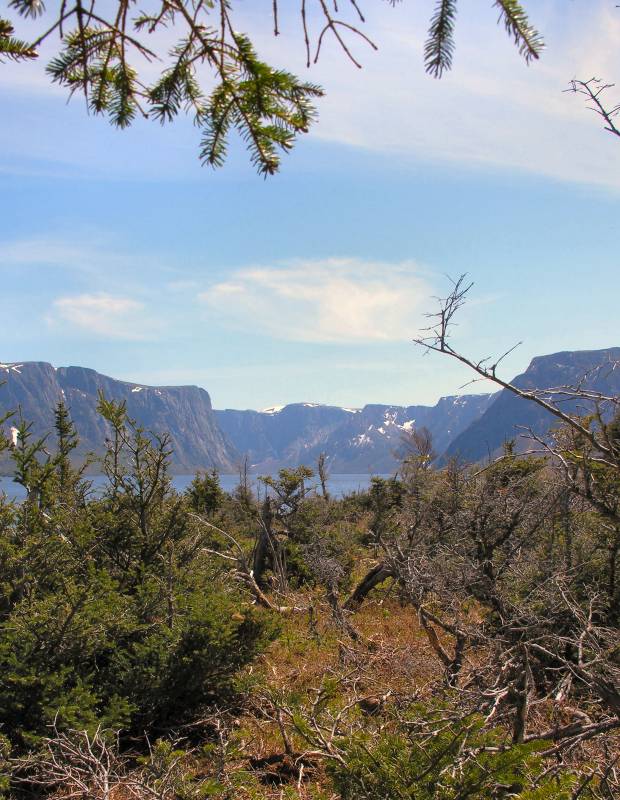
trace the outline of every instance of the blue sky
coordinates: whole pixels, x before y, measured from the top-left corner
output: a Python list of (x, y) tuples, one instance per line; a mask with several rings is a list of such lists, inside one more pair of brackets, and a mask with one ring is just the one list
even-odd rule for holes
[[(0, 131), (0, 271), (3, 293), (2, 361), (42, 360), (88, 366), (122, 379), (165, 384), (193, 383), (209, 389), (215, 407), (262, 407), (300, 400), (356, 406), (369, 402), (432, 403), (441, 395), (458, 392), (469, 374), (440, 356), (425, 356), (410, 342), (451, 277), (466, 271), (476, 284), (454, 340), (466, 352), (482, 358), (524, 341), (505, 364), (508, 376), (523, 370), (533, 355), (562, 350), (620, 345), (617, 310), (620, 177), (620, 145), (575, 96), (562, 92), (572, 77), (620, 78), (620, 14), (611, 0), (546, 0), (526, 3), (549, 45), (540, 63), (525, 67), (486, 4), (462, 4), (454, 71), (439, 83), (424, 75), (420, 55), (432, 3), (368, 3), (368, 29), (380, 47), (377, 53), (355, 46), (365, 67), (358, 72), (335, 48), (327, 49), (309, 76), (326, 88), (318, 125), (284, 161), (281, 174), (266, 181), (255, 174), (241, 146), (233, 146), (229, 165), (217, 173), (200, 167), (197, 156), (199, 134), (187, 120), (166, 128), (142, 122), (122, 133), (87, 115), (78, 99), (67, 105), (62, 92), (48, 87), (40, 65), (0, 65), (0, 95), (4, 118)], [(267, 3), (241, 17), (266, 59), (304, 73), (304, 56), (297, 16), (283, 17), (284, 35), (274, 42), (265, 19)]]

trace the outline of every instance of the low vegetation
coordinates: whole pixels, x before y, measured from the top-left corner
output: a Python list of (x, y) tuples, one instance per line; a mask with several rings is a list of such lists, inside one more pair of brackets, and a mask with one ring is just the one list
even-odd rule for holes
[(92, 799), (287, 798), (360, 800), (613, 799), (620, 788), (620, 422), (598, 413), (557, 429), (546, 456), (517, 455), (509, 443), (500, 458), (484, 466), (432, 465), (432, 443), (423, 430), (412, 433), (401, 470), (393, 479), (373, 478), (369, 491), (331, 498), (323, 459), (317, 475), (307, 466), (260, 480), (258, 493), (243, 475), (233, 495), (222, 492), (216, 472), (200, 473), (182, 495), (170, 486), (168, 438), (146, 432), (128, 418), (123, 405), (101, 398), (100, 411), (107, 423), (104, 490), (96, 493), (72, 457), (78, 440), (66, 408), (57, 406), (55, 440), (35, 440), (24, 422), (14, 438), (2, 440), (27, 498), (19, 504), (0, 499), (0, 796)]

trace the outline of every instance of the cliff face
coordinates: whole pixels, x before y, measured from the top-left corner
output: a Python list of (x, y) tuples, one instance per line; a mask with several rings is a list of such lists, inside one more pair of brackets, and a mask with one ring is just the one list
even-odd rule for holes
[(351, 420), (346, 428), (338, 432), (336, 441), (332, 443), (336, 464), (344, 460), (348, 461), (352, 472), (358, 471), (355, 467), (365, 460), (372, 464), (372, 472), (389, 472), (397, 468), (407, 450), (406, 439), (414, 429), (427, 428), (431, 434), (435, 453), (441, 454), (452, 439), (483, 413), (490, 401), (490, 395), (462, 395), (442, 397), (435, 406), (401, 406), (367, 405)]
[[(505, 441), (516, 437), (518, 449), (525, 449), (529, 443), (524, 437), (524, 429), (530, 428), (537, 435), (544, 436), (552, 426), (557, 424), (555, 418), (538, 405), (520, 398), (507, 390), (503, 390), (489, 406), (485, 412), (448, 445), (445, 456), (455, 456), (466, 461), (476, 462), (499, 453)], [(513, 384), (522, 389), (541, 389), (580, 385), (585, 388), (616, 396), (620, 395), (620, 369), (614, 369), (615, 363), (620, 361), (620, 347), (593, 351), (568, 351), (534, 358), (525, 372), (513, 379)], [(591, 409), (583, 401), (562, 403), (562, 409), (568, 413), (587, 414)]]
[(250, 464), (259, 471), (272, 471), (283, 466), (311, 465), (322, 451), (328, 452), (330, 438), (354, 413), (341, 408), (310, 403), (296, 403), (260, 412), (249, 410), (243, 411), (231, 410), (215, 411), (216, 417), (222, 430), (238, 452), (247, 456)]
[(62, 394), (56, 371), (51, 364), (43, 362), (27, 362), (23, 364), (0, 364), (0, 411), (2, 415), (8, 411), (19, 411), (24, 419), (33, 423), (33, 432), (39, 435), (43, 435), (50, 431), (53, 425), (54, 417), (53, 410)]
[(305, 403), (293, 404), (260, 412), (228, 410), (215, 412), (221, 428), (240, 453), (246, 454), (253, 467), (260, 471), (269, 471), (283, 465), (314, 464), (322, 451), (326, 454), (329, 468), (336, 473), (386, 473), (397, 469), (404, 445), (403, 440), (414, 427), (427, 427), (432, 434), (436, 451), (441, 454), (450, 441), (485, 410), (489, 402), (488, 394), (441, 398), (435, 406), (409, 406), (367, 405), (360, 409), (349, 409)]
[(100, 453), (107, 432), (106, 424), (97, 412), (98, 392), (102, 391), (106, 398), (126, 401), (129, 416), (148, 429), (158, 433), (169, 432), (174, 450), (172, 468), (177, 474), (212, 467), (224, 471), (234, 471), (238, 456), (218, 427), (208, 392), (195, 386), (175, 387), (155, 387), (119, 381), (86, 368), (77, 367), (55, 368), (45, 362), (28, 362), (23, 364), (5, 365), (0, 370), (0, 379), (6, 382), (0, 389), (0, 410), (20, 409), (24, 419), (32, 421), (34, 432), (42, 436), (53, 428), (53, 409), (61, 398), (68, 407), (80, 437), (80, 453), (92, 451)]
[[(214, 467), (222, 472), (235, 472), (246, 455), (253, 471), (266, 473), (303, 464), (313, 466), (322, 452), (326, 454), (329, 468), (333, 473), (387, 473), (396, 470), (406, 447), (404, 441), (415, 428), (426, 427), (431, 433), (436, 454), (474, 462), (499, 453), (505, 440), (520, 436), (520, 428), (527, 427), (544, 436), (555, 419), (539, 407), (506, 391), (493, 395), (464, 395), (441, 398), (435, 406), (399, 406), (372, 404), (356, 410), (310, 403), (297, 403), (263, 411), (213, 410), (208, 392), (195, 386), (156, 387), (116, 380), (84, 367), (55, 368), (43, 361), (20, 364), (0, 364), (0, 412), (19, 409), (24, 419), (33, 423), (33, 433), (44, 436), (53, 429), (53, 410), (59, 399), (64, 399), (82, 439), (78, 455), (101, 451), (108, 430), (96, 410), (99, 390), (109, 399), (125, 400), (129, 416), (151, 431), (170, 434), (174, 453), (172, 469), (178, 474)], [(603, 350), (566, 352), (535, 358), (525, 372), (513, 381), (523, 389), (555, 387), (578, 384), (612, 395), (620, 395), (620, 370), (613, 369), (613, 363), (620, 360), (620, 347)], [(584, 405), (563, 405), (568, 412), (588, 413)]]

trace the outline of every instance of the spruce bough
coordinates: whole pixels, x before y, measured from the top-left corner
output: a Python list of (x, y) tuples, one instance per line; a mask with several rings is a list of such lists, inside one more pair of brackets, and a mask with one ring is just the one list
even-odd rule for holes
[[(115, 0), (111, 3), (71, 0), (45, 7), (42, 0), (9, 0), (9, 13), (41, 22), (40, 35), (31, 43), (15, 34), (16, 20), (0, 18), (0, 62), (22, 62), (37, 59), (42, 43), (57, 36), (61, 47), (46, 67), (50, 80), (83, 97), (91, 114), (106, 115), (112, 124), (123, 129), (140, 116), (166, 124), (182, 113), (190, 114), (201, 131), (200, 158), (203, 164), (218, 168), (225, 162), (231, 132), (236, 132), (247, 145), (253, 165), (264, 177), (278, 172), (283, 154), (291, 150), (300, 134), (308, 132), (317, 115), (315, 103), (323, 94), (322, 87), (261, 61), (250, 37), (237, 29), (235, 11), (243, 5), (232, 0), (152, 0), (140, 11), (133, 0)], [(307, 67), (318, 60), (325, 38), (332, 36), (347, 58), (357, 67), (362, 66), (354, 52), (356, 42), (378, 49), (364, 31), (364, 15), (356, 1), (341, 9), (336, 4), (304, 2), (297, 7), (305, 46)], [(457, 0), (438, 0), (430, 23), (425, 50), (425, 66), (428, 73), (438, 78), (452, 66)], [(518, 0), (496, 0), (492, 5), (499, 13), (499, 19), (527, 62), (538, 58), (544, 43)], [(275, 35), (280, 33), (280, 2), (273, 0), (270, 11)], [(173, 31), (176, 41), (171, 47), (161, 47), (163, 31)], [(159, 74), (153, 81), (150, 64), (159, 64)]]

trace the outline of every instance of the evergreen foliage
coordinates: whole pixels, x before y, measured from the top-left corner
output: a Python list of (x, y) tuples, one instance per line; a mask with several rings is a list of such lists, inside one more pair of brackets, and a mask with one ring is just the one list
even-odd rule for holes
[(503, 733), (499, 730), (484, 731), (483, 719), (471, 717), (452, 724), (431, 708), (421, 707), (416, 710), (424, 721), (424, 734), (420, 734), (414, 720), (408, 720), (409, 725), (402, 724), (396, 732), (387, 732), (374, 737), (363, 733), (345, 743), (343, 760), (331, 768), (336, 788), (343, 800), (476, 800), (502, 800), (507, 797), (522, 800), (570, 800), (576, 780), (574, 775), (546, 777), (543, 772), (543, 763), (537, 753), (541, 748), (539, 744), (502, 747)]
[(0, 62), (4, 59), (16, 61), (32, 59), (37, 57), (36, 51), (29, 43), (13, 37), (14, 29), (12, 23), (7, 20), (0, 18)]
[(211, 516), (221, 509), (224, 504), (225, 496), (220, 484), (219, 475), (215, 469), (209, 472), (198, 473), (193, 480), (187, 491), (188, 498), (190, 505), (195, 512)]
[(9, 760), (11, 752), (11, 748), (9, 740), (4, 735), (0, 734), (0, 798), (5, 798), (10, 787), (11, 779), (11, 769)]
[[(454, 37), (458, 0), (438, 0), (432, 17), (424, 52), (426, 71), (436, 78), (441, 78), (444, 72), (451, 69), (455, 44)], [(542, 38), (538, 32), (531, 24), (523, 5), (517, 0), (495, 0), (494, 5), (500, 12), (500, 20), (527, 63), (539, 58), (544, 46)]]
[(0, 727), (18, 749), (35, 745), (54, 723), (58, 730), (107, 728), (126, 731), (165, 730), (230, 695), (236, 674), (269, 640), (276, 631), (266, 615), (247, 606), (239, 592), (219, 579), (216, 568), (202, 551), (204, 537), (191, 518), (189, 505), (170, 490), (167, 466), (170, 453), (165, 437), (152, 437), (126, 417), (122, 405), (102, 399), (100, 408), (111, 430), (105, 464), (109, 480), (103, 497), (89, 497), (89, 485), (69, 461), (78, 439), (63, 405), (56, 410), (56, 456), (45, 455), (43, 440), (31, 442), (28, 426), (22, 423), (13, 456), (17, 481), (27, 489), (27, 499), (18, 507), (3, 500), (0, 511)]
[(513, 39), (520, 53), (528, 63), (533, 59), (538, 59), (544, 46), (542, 38), (538, 32), (530, 23), (527, 15), (521, 3), (516, 0), (495, 0), (494, 6), (500, 10), (500, 19), (503, 23), (506, 31)]
[[(87, 6), (70, 0), (49, 11), (50, 18), (41, 23), (41, 36), (31, 43), (14, 37), (14, 22), (0, 18), (0, 59), (19, 61), (36, 58), (42, 43), (56, 33), (60, 38), (60, 50), (46, 68), (53, 82), (83, 96), (91, 113), (106, 115), (113, 125), (125, 129), (139, 116), (166, 123), (188, 112), (202, 132), (199, 157), (204, 164), (218, 168), (225, 162), (231, 133), (236, 132), (246, 144), (256, 170), (265, 177), (278, 171), (282, 154), (290, 151), (299, 135), (307, 132), (316, 118), (315, 102), (324, 94), (320, 87), (261, 61), (249, 36), (237, 30), (233, 17), (236, 4), (228, 0), (156, 0), (134, 15), (129, 0), (116, 0), (108, 5), (96, 0)], [(351, 2), (352, 22), (337, 4), (317, 3), (319, 28), (314, 59), (311, 55), (310, 13), (303, 1), (298, 7), (308, 63), (317, 61), (326, 35), (331, 35), (348, 59), (360, 66), (347, 39), (353, 38), (377, 48), (359, 26), (365, 21), (357, 2)], [(454, 48), (454, 29), (458, 0), (437, 0), (424, 52), (426, 71), (438, 78), (451, 67)], [(543, 44), (518, 0), (495, 0), (500, 19), (526, 61), (539, 57)], [(41, 0), (11, 0), (9, 6), (20, 16), (35, 20), (45, 14)], [(174, 29), (177, 42), (164, 53), (158, 45), (158, 37), (164, 29)], [(153, 80), (146, 76), (145, 62), (162, 61), (161, 73)], [(279, 1), (273, 0), (271, 7), (275, 35), (279, 35)]]
[(426, 69), (432, 76), (440, 78), (444, 71), (451, 69), (454, 49), (454, 31), (457, 6), (457, 0), (438, 0), (437, 6), (431, 21), (428, 38), (426, 42), (424, 51)]
[(329, 797), (344, 800), (546, 800), (608, 800), (619, 792), (615, 758), (620, 730), (620, 660), (618, 653), (620, 538), (620, 485), (617, 461), (601, 458), (589, 434), (594, 431), (614, 458), (619, 418), (598, 413), (554, 432), (559, 460), (519, 456), (510, 442), (499, 460), (481, 467), (430, 466), (431, 440), (421, 429), (410, 445), (398, 477), (372, 479), (369, 491), (338, 500), (312, 485), (313, 471), (304, 466), (264, 477), (258, 498), (251, 491), (247, 473), (232, 496), (223, 492), (216, 472), (199, 473), (183, 495), (171, 489), (169, 436), (148, 432), (128, 416), (125, 404), (100, 397), (99, 409), (106, 423), (105, 487), (96, 493), (77, 461), (78, 441), (68, 408), (57, 404), (54, 436), (37, 438), (26, 421), (17, 419), (17, 437), (0, 436), (0, 449), (8, 450), (26, 497), (19, 505), (0, 498), (0, 793), (14, 800), (36, 787), (41, 797), (61, 797), (64, 790), (81, 800), (216, 798)]
[(204, 122), (204, 133), (201, 145), (201, 161), (212, 166), (221, 166), (225, 161), (228, 133), (231, 128), (236, 128), (248, 146), (253, 164), (261, 174), (275, 174), (279, 165), (278, 151), (286, 152), (292, 148), (297, 134), (307, 132), (316, 114), (311, 100), (321, 97), (323, 93), (320, 87), (314, 84), (301, 82), (289, 72), (274, 69), (259, 60), (248, 38), (234, 33), (235, 59), (222, 59), (220, 69), (221, 83), (211, 95), (204, 114), (197, 114), (197, 122)]

